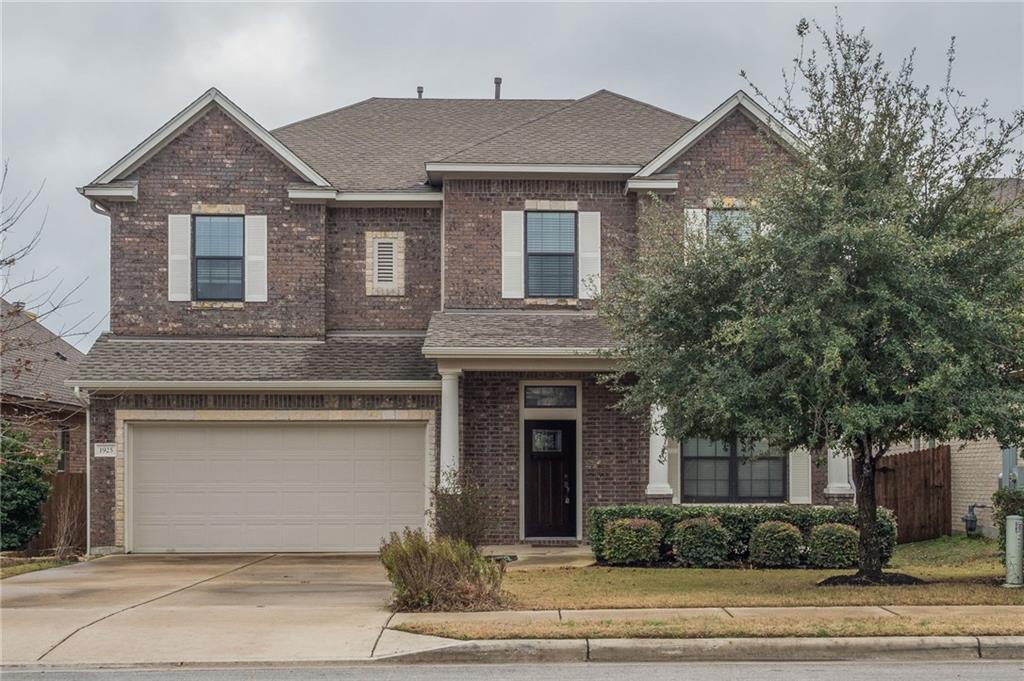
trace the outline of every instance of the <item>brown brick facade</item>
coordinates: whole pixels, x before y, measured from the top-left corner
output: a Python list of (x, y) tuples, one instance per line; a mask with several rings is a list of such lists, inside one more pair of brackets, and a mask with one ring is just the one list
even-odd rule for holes
[(578, 201), (579, 211), (597, 211), (601, 213), (602, 250), (602, 276), (611, 276), (612, 253), (624, 251), (631, 252), (636, 243), (636, 195), (626, 194), (624, 181), (503, 179), (451, 179), (445, 183), (445, 308), (489, 309), (489, 308), (524, 308), (523, 299), (501, 299), (501, 212), (505, 210), (524, 210), (526, 200)]
[(582, 492), (584, 528), (588, 510), (595, 505), (643, 502), (648, 476), (648, 436), (644, 425), (614, 409), (615, 395), (597, 382), (596, 375), (588, 373), (468, 372), (461, 378), (462, 430), (462, 465), (467, 474), (484, 486), (494, 500), (494, 520), (486, 540), (490, 543), (514, 543), (519, 541), (520, 420), (519, 383), (524, 380), (569, 379), (582, 380), (582, 471), (577, 473)]
[[(238, 394), (121, 394), (112, 396), (92, 395), (90, 409), (92, 442), (115, 442), (115, 436), (116, 410), (228, 410), (235, 411), (258, 410), (369, 410), (401, 409), (434, 410), (436, 415), (439, 404), (439, 395)], [(115, 458), (94, 458), (91, 463), (91, 485), (90, 494), (92, 502), (91, 542), (94, 547), (115, 547), (116, 483)], [(439, 437), (439, 418), (435, 417), (435, 442)]]
[(685, 206), (703, 206), (707, 199), (725, 197), (740, 199), (750, 199), (757, 168), (769, 163), (783, 162), (790, 158), (788, 152), (777, 142), (771, 139), (745, 114), (738, 110), (728, 116), (664, 170), (677, 175), (680, 184), (673, 198)]
[[(301, 179), (219, 109), (213, 109), (139, 168), (135, 176), (139, 183), (137, 203), (111, 203), (111, 331), (118, 335), (318, 336), (324, 333), (324, 206), (293, 204), (287, 198), (287, 186)], [(268, 303), (244, 302), (241, 309), (195, 309), (191, 303), (167, 301), (167, 215), (192, 213), (195, 203), (242, 205), (246, 213), (268, 216)]]
[[(440, 246), (441, 208), (329, 208), (327, 219), (326, 296), (326, 326), (328, 330), (392, 330), (425, 329), (432, 312), (440, 308)], [(404, 296), (366, 296), (366, 236), (367, 232), (401, 232), (404, 237)]]

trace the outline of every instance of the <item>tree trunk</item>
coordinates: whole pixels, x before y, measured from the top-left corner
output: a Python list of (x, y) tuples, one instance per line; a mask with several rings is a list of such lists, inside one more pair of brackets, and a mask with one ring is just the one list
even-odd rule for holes
[(875, 478), (877, 459), (873, 456), (869, 439), (863, 446), (855, 448), (852, 469), (858, 513), (858, 527), (860, 531), (859, 552), (859, 569), (856, 576), (870, 581), (880, 581), (882, 573), (881, 548), (878, 539), (877, 504), (876, 499)]

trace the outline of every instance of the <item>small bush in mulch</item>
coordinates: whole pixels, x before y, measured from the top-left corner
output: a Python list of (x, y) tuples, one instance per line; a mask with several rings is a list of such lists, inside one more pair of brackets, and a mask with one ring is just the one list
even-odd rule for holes
[(692, 567), (713, 568), (723, 566), (730, 556), (732, 548), (732, 537), (716, 517), (686, 519), (676, 524), (671, 537), (671, 544), (676, 561), (681, 565)]
[(503, 602), (501, 587), (505, 571), (505, 563), (486, 559), (481, 552), (464, 541), (443, 537), (427, 538), (422, 530), (406, 530), (401, 533), (394, 532), (382, 542), (379, 555), (394, 589), (394, 606), (400, 610), (429, 610), (436, 611), (489, 610), (499, 608)]
[(662, 527), (657, 521), (639, 518), (624, 518), (608, 522), (605, 528), (605, 561), (612, 565), (649, 565), (658, 561), (661, 556)]
[(831, 586), (908, 586), (925, 584), (925, 581), (907, 574), (890, 572), (883, 572), (878, 579), (872, 579), (858, 574), (850, 575), (838, 575), (826, 578), (816, 585), (824, 587)]
[(802, 536), (800, 530), (792, 524), (780, 521), (769, 521), (758, 524), (752, 532), (749, 547), (750, 562), (756, 567), (769, 568), (788, 568), (797, 567), (800, 562), (800, 549), (802, 542)]
[(810, 538), (808, 557), (809, 565), (816, 568), (838, 569), (855, 567), (859, 559), (859, 546), (860, 534), (856, 527), (838, 523), (827, 523), (812, 528)]

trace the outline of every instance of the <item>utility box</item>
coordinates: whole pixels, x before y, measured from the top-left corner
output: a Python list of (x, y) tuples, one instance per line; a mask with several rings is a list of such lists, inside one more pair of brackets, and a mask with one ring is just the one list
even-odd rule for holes
[(1024, 587), (1024, 517), (1017, 515), (1006, 516), (1006, 582), (1004, 586), (1014, 588)]
[(1007, 447), (1002, 450), (1003, 457), (1002, 468), (999, 485), (1001, 488), (1018, 489), (1024, 487), (1024, 461), (1022, 461), (1021, 451), (1014, 447)]

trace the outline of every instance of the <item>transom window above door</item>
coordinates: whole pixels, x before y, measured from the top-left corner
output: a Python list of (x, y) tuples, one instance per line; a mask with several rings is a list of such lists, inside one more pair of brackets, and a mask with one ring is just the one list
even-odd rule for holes
[(193, 271), (194, 275), (193, 288), (195, 301), (244, 301), (244, 218), (240, 216), (224, 216), (196, 215), (194, 219), (193, 252), (194, 264)]
[(770, 448), (764, 443), (745, 444), (734, 438), (728, 441), (715, 441), (692, 438), (681, 442), (680, 460), (682, 498), (683, 502), (781, 502), (786, 500), (786, 457), (783, 452)]
[(577, 296), (577, 212), (548, 212), (530, 211), (525, 213), (526, 229), (526, 297), (573, 298)]
[(576, 385), (553, 385), (549, 386), (539, 385), (529, 385), (524, 387), (524, 407), (529, 408), (576, 408)]

